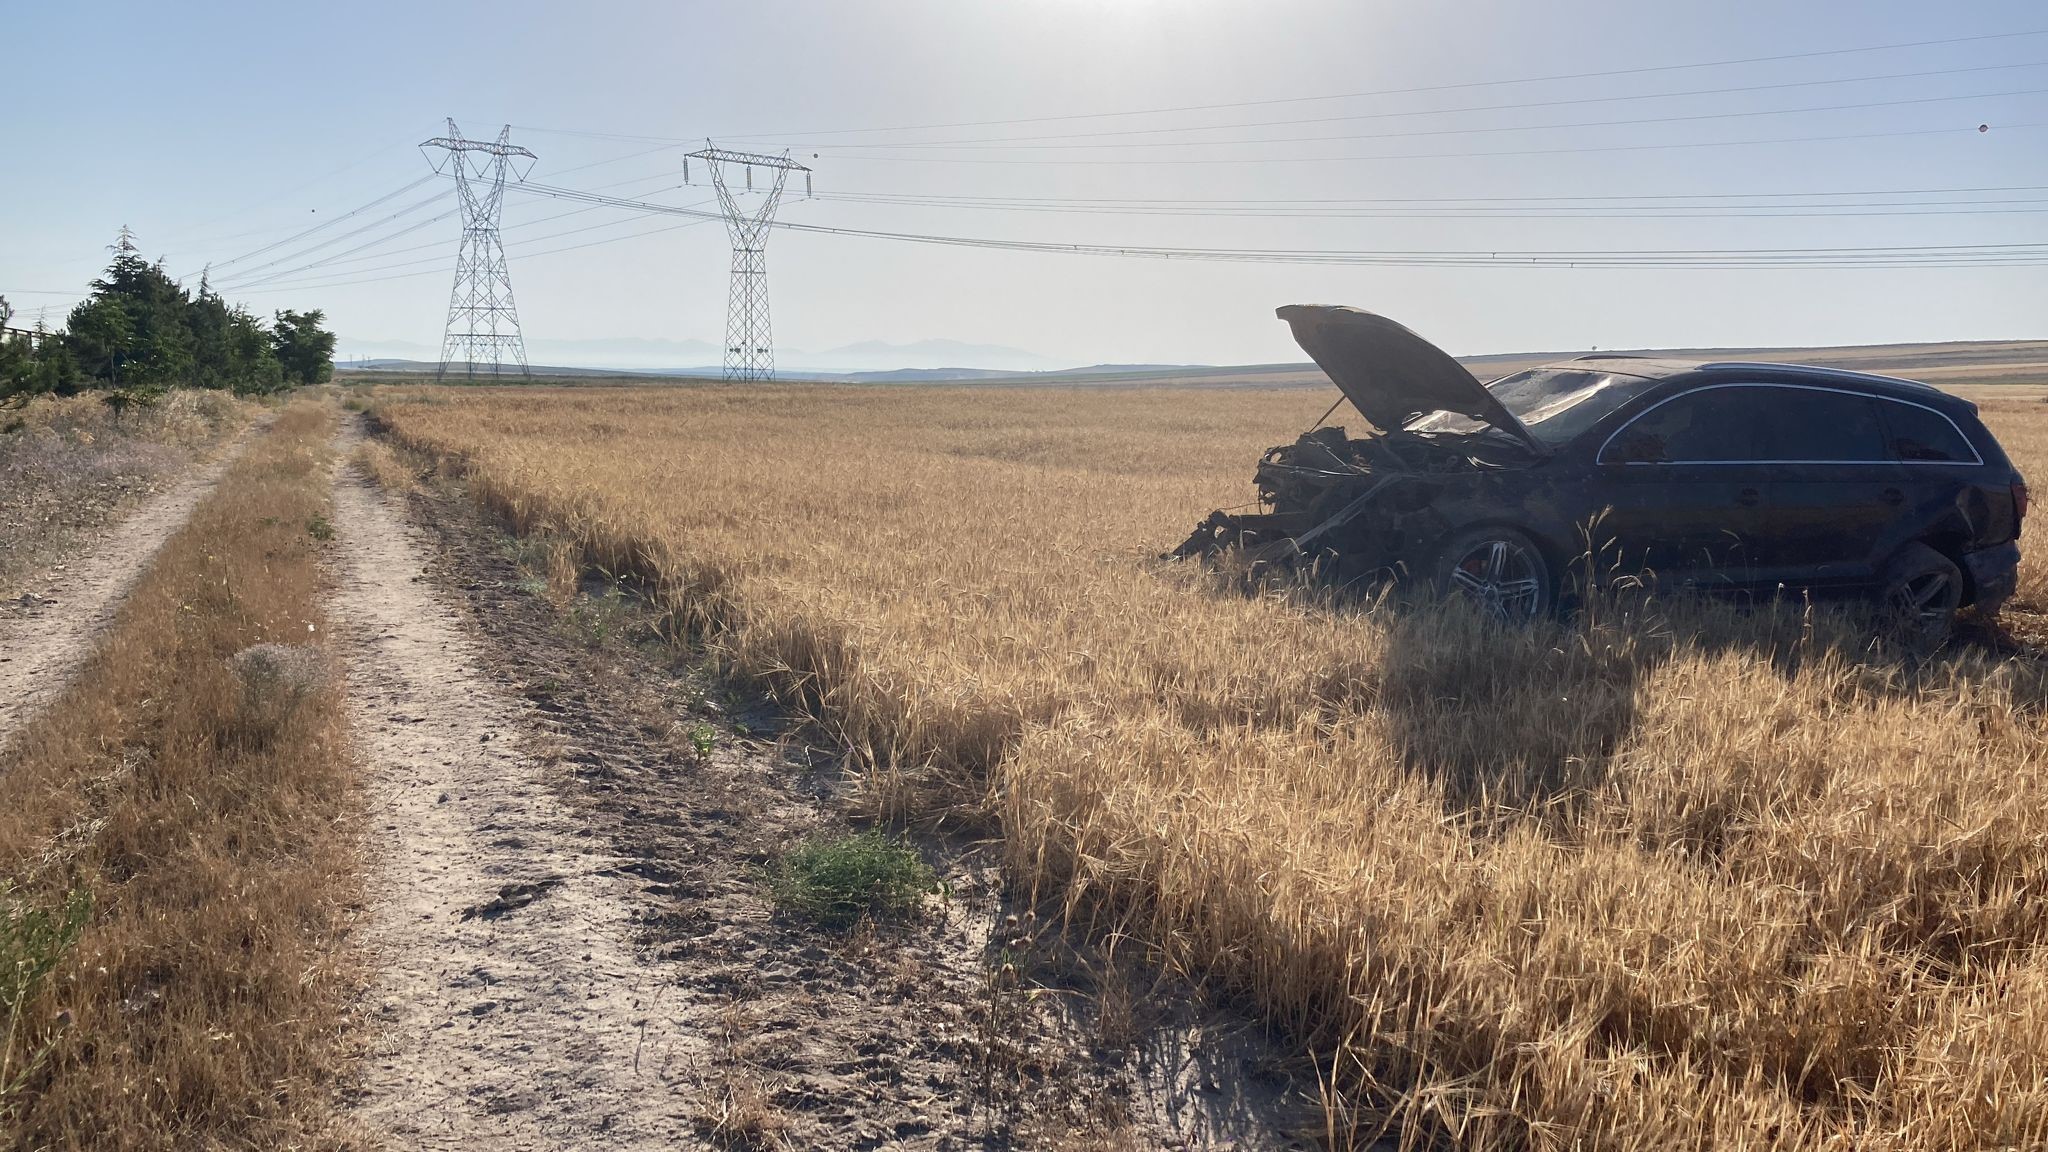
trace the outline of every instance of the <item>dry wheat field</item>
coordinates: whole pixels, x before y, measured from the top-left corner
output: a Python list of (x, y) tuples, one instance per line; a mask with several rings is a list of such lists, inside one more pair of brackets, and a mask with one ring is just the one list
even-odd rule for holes
[[(521, 532), (551, 535), (601, 569), (638, 575), (731, 670), (802, 704), (865, 771), (865, 799), (883, 819), (957, 823), (1002, 837), (1015, 889), (1087, 931), (1114, 931), (1263, 1013), (1317, 1063), (1334, 1145), (1380, 1133), (1473, 1149), (2020, 1148), (2048, 1143), (2048, 677), (2024, 646), (1977, 643), (1919, 662), (1875, 648), (1829, 612), (1653, 605), (1600, 611), (1572, 627), (1492, 630), (1450, 611), (1320, 603), (1306, 595), (1247, 594), (1155, 557), (1212, 507), (1246, 502), (1257, 452), (1306, 428), (1331, 398), (1320, 390), (679, 388), (384, 391), (373, 411), (392, 439), (446, 461)], [(1990, 421), (2025, 471), (2048, 476), (2048, 406), (2012, 398), (1985, 402)], [(2030, 558), (2015, 616), (2048, 608), (2048, 566)]]

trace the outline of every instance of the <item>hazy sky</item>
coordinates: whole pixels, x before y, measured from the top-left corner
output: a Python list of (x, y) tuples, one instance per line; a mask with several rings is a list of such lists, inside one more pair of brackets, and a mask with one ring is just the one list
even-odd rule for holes
[[(350, 353), (439, 347), (458, 232), (450, 187), (436, 179), (298, 242), (258, 250), (427, 175), (417, 144), (455, 117), (468, 135), (512, 134), (540, 156), (530, 179), (684, 206), (707, 201), (709, 189), (679, 186), (685, 141), (792, 150), (816, 170), (817, 200), (789, 199), (782, 220), (963, 237), (1192, 248), (1430, 252), (1706, 250), (2048, 244), (2048, 13), (2037, 0), (1966, 3), (1311, 2), (1190, 0), (658, 3), (41, 4), (3, 0), (0, 56), (0, 288), (31, 320), (45, 304), (57, 316), (93, 274), (123, 223), (178, 276), (215, 262), (215, 280), (256, 309), (325, 307)], [(1018, 346), (1059, 362), (1252, 362), (1301, 359), (1271, 309), (1286, 302), (1349, 302), (1388, 313), (1459, 353), (1656, 345), (1743, 345), (2048, 336), (2048, 270), (2038, 266), (1935, 268), (1429, 268), (1139, 260), (936, 246), (779, 232), (768, 247), (778, 345), (815, 351), (854, 342), (941, 339)], [(530, 341), (719, 340), (729, 254), (722, 228), (514, 193), (503, 217), (519, 311)], [(1984, 36), (1942, 45), (1837, 51)]]

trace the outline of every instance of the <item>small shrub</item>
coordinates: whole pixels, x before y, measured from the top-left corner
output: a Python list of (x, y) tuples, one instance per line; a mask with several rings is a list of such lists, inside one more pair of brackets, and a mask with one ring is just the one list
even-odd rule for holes
[(241, 687), (235, 714), (235, 729), (250, 746), (262, 747), (283, 729), (304, 702), (325, 684), (328, 669), (320, 649), (266, 642), (243, 649), (229, 658), (228, 665)]
[(916, 910), (923, 896), (936, 888), (936, 875), (910, 845), (876, 831), (816, 837), (799, 846), (782, 860), (770, 877), (773, 900), (779, 910), (806, 918), (830, 928), (846, 928), (866, 916), (906, 915)]
[(317, 541), (325, 543), (332, 540), (335, 531), (328, 519), (323, 515), (316, 514), (308, 520), (306, 527), (308, 534)]

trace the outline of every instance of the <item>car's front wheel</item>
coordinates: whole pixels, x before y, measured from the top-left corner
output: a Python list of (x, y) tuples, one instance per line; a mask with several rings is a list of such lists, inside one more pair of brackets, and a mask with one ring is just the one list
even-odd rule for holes
[(1552, 610), (1554, 586), (1548, 562), (1539, 547), (1527, 535), (1503, 525), (1467, 529), (1454, 535), (1441, 551), (1434, 582), (1440, 594), (1460, 596), (1489, 618), (1505, 623), (1520, 624), (1537, 619)]
[(1889, 625), (1901, 640), (1930, 650), (1948, 641), (1964, 595), (1964, 578), (1956, 563), (1926, 544), (1909, 545), (1887, 566), (1881, 602)]

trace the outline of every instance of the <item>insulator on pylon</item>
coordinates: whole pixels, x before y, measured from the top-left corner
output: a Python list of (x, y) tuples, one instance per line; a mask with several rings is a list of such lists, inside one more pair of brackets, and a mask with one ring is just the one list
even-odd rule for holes
[(753, 190), (752, 169), (752, 165), (745, 165), (746, 183), (746, 187), (749, 191)]
[(682, 165), (683, 181), (686, 185), (690, 183), (689, 165), (687, 157), (683, 159)]
[(812, 174), (807, 171), (805, 179), (806, 185), (806, 197), (809, 198), (812, 196)]

